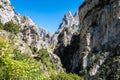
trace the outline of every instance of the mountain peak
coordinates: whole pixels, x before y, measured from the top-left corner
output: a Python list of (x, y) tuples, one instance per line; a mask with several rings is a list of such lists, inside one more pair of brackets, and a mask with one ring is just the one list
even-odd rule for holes
[(69, 11), (64, 15), (69, 17), (71, 17), (69, 16), (73, 17), (71, 11)]
[(73, 15), (72, 15), (71, 11), (69, 11), (64, 15), (64, 19), (68, 20), (69, 19), (73, 19)]
[(78, 13), (78, 9), (74, 15), (74, 17), (80, 15)]

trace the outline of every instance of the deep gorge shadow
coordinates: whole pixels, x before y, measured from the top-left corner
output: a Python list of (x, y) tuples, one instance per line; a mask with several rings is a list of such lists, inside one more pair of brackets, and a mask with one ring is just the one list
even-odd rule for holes
[(80, 40), (79, 35), (73, 35), (71, 41), (70, 40), (70, 45), (67, 45), (66, 48), (63, 44), (63, 42), (59, 41), (58, 42), (59, 46), (54, 50), (54, 53), (58, 55), (60, 57), (62, 65), (64, 66), (62, 67), (66, 69), (66, 72), (70, 73), (69, 72), (79, 73), (79, 68), (77, 68), (73, 71), (70, 70), (72, 70), (71, 61), (73, 59), (73, 55), (77, 53), (74, 53), (79, 50), (79, 44)]

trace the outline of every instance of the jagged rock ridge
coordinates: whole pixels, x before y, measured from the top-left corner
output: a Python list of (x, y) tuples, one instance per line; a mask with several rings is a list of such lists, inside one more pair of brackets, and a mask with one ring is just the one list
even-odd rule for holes
[(64, 39), (65, 43), (64, 41), (65, 45), (69, 44), (70, 40), (72, 36), (71, 35), (78, 32), (79, 30), (79, 21), (78, 10), (73, 17), (72, 13), (69, 11), (64, 15), (64, 16), (61, 24), (60, 24), (58, 29), (53, 36), (52, 41), (55, 46), (59, 41), (58, 35), (59, 36), (63, 34), (65, 37)]

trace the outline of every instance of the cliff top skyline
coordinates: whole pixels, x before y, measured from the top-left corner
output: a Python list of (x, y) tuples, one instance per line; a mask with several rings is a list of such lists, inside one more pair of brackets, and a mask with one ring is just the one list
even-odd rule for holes
[(46, 29), (47, 30), (53, 33), (58, 29), (59, 25), (62, 21), (62, 19), (64, 15), (65, 14), (69, 11), (73, 12), (72, 13), (72, 15), (74, 15), (78, 8), (80, 4), (83, 4), (81, 3), (85, 0), (39, 0), (33, 1), (35, 0), (29, 0), (29, 2), (26, 0), (10, 0), (12, 5), (14, 6), (16, 13), (19, 13), (24, 16), (28, 16), (31, 17), (34, 22), (39, 26)]

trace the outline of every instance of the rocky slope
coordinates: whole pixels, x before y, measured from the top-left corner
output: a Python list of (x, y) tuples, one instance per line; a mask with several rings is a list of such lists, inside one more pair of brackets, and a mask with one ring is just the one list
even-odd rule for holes
[[(29, 17), (25, 16), (21, 16), (20, 14), (16, 14), (14, 11), (14, 9), (11, 5), (10, 1), (8, 0), (1, 0), (0, 3), (1, 8), (0, 9), (0, 20), (3, 24), (7, 22), (12, 21), (16, 24), (19, 24), (21, 27), (21, 31), (18, 35), (19, 39), (23, 40), (24, 42), (30, 46), (32, 46), (36, 48), (38, 50), (42, 48), (46, 48), (48, 47), (48, 43), (50, 42), (49, 40), (51, 39), (49, 39), (52, 35), (53, 34), (49, 32), (44, 29), (38, 27)], [(43, 39), (44, 37), (44, 41)]]
[[(67, 31), (65, 30), (64, 30), (60, 33), (62, 34), (58, 36), (58, 46), (55, 51), (56, 54), (60, 57), (64, 68), (66, 68), (67, 72), (74, 72), (80, 75), (84, 76), (85, 80), (97, 80), (101, 79), (106, 80), (119, 80), (120, 78), (119, 74), (120, 72), (120, 50), (119, 52), (120, 46), (120, 27), (119, 29), (120, 23), (120, 1), (118, 0), (85, 0), (85, 1), (79, 8), (79, 24), (80, 22), (79, 28), (79, 32), (78, 34), (74, 34), (72, 35), (72, 39), (70, 39), (69, 45), (66, 45), (66, 42), (65, 42), (67, 38), (64, 37), (67, 35), (63, 34)], [(115, 59), (116, 57), (116, 61)]]
[(37, 57), (37, 54), (36, 54), (39, 50), (44, 48), (45, 50), (46, 48), (49, 54), (50, 59), (51, 58), (53, 63), (57, 64), (59, 68), (59, 71), (62, 71), (61, 64), (59, 57), (52, 53), (53, 52), (52, 45), (50, 42), (51, 42), (51, 38), (53, 34), (46, 30), (42, 28), (41, 28), (34, 23), (30, 17), (26, 16), (22, 16), (19, 14), (15, 13), (14, 9), (9, 0), (0, 0), (0, 21), (3, 25), (7, 23), (8, 22), (12, 22), (11, 25), (15, 24), (20, 26), (20, 32), (18, 34), (14, 34), (8, 31), (0, 29), (0, 35), (4, 36), (7, 41), (12, 45), (13, 45), (13, 47), (18, 49), (19, 50), (23, 53), (25, 53), (32, 56), (33, 57)]

